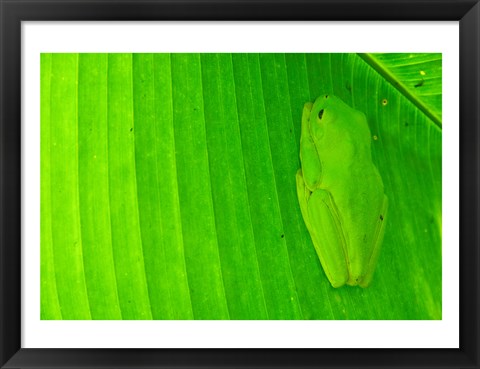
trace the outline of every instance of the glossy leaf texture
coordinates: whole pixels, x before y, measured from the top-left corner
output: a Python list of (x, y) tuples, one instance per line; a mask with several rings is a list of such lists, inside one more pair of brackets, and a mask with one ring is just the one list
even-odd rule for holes
[[(442, 319), (442, 200), (442, 130), (432, 119), (364, 57), (354, 54), (41, 54), (41, 319)], [(301, 214), (296, 193), (295, 174), (299, 166), (300, 123), (304, 103), (326, 93), (333, 94), (366, 114), (372, 134), (372, 156), (381, 173), (390, 204), (388, 222), (383, 247), (371, 286), (332, 288), (323, 272)], [(441, 78), (431, 82), (441, 94)]]

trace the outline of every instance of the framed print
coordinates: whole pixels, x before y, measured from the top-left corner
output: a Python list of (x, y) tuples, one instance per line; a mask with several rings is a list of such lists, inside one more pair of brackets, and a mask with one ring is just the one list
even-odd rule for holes
[(479, 367), (478, 325), (478, 131), (479, 5), (476, 1), (386, 2), (347, 1), (261, 2), (157, 1), (25, 2), (2, 0), (1, 81), (1, 261), (0, 360), (2, 368), (36, 367), (373, 367)]

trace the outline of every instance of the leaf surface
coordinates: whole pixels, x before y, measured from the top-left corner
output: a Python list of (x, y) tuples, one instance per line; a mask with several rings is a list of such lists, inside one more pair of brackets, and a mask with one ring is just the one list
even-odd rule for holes
[[(442, 160), (441, 103), (441, 55), (435, 54), (181, 54), (41, 54), (41, 319), (442, 319), (441, 228)], [(332, 288), (323, 271), (302, 217), (296, 194), (295, 173), (300, 167), (299, 152), (302, 105), (325, 93), (335, 95), (366, 114), (372, 136), (372, 156), (382, 176), (389, 202), (389, 214), (383, 246), (371, 287)]]

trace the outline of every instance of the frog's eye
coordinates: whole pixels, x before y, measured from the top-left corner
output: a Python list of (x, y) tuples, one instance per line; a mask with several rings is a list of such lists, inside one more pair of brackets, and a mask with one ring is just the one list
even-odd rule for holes
[(318, 114), (318, 118), (321, 120), (323, 116), (324, 112), (324, 109), (321, 109)]

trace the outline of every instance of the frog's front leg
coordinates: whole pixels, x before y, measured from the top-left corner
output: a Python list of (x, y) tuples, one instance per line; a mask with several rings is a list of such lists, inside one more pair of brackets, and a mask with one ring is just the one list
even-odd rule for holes
[(311, 136), (310, 127), (310, 115), (313, 104), (307, 102), (304, 106), (302, 117), (300, 145), (300, 158), (301, 162), (303, 179), (307, 187), (312, 191), (314, 190), (321, 181), (322, 169), (320, 159), (319, 159), (317, 150)]
[(309, 195), (307, 212), (310, 225), (310, 234), (315, 248), (327, 277), (334, 288), (342, 287), (347, 281), (349, 276), (347, 261), (348, 260), (345, 236), (333, 198), (328, 191), (321, 189), (317, 189)]
[(302, 169), (299, 169), (296, 174), (296, 180), (297, 194), (302, 215), (307, 228), (310, 233), (311, 229), (309, 222), (308, 215), (308, 208), (307, 204), (310, 198), (311, 192), (305, 184), (303, 176)]
[(372, 279), (379, 255), (384, 235), (386, 225), (388, 209), (388, 199), (386, 195), (384, 195), (382, 208), (377, 221), (375, 232), (373, 240), (374, 244), (371, 256), (368, 262), (365, 275), (359, 283), (362, 288), (368, 287)]

